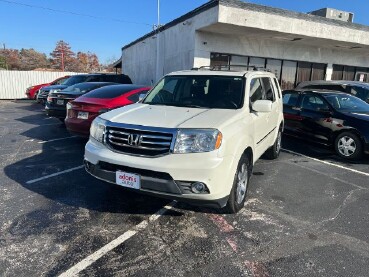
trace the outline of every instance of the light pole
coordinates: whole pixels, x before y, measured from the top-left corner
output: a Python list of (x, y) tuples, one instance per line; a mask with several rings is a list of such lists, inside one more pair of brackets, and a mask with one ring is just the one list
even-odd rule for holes
[(160, 58), (160, 38), (159, 34), (160, 22), (160, 0), (157, 0), (157, 17), (156, 36), (156, 81), (158, 81), (159, 80), (161, 76), (160, 71), (160, 64), (159, 66)]

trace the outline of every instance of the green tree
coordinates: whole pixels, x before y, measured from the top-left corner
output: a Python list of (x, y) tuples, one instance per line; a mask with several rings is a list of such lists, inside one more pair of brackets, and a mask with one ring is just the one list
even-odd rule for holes
[(67, 71), (72, 70), (75, 66), (76, 59), (75, 54), (71, 49), (71, 48), (68, 43), (63, 41), (64, 40), (59, 40), (61, 41), (58, 41), (54, 50), (52, 53), (50, 53), (53, 68), (59, 69)]

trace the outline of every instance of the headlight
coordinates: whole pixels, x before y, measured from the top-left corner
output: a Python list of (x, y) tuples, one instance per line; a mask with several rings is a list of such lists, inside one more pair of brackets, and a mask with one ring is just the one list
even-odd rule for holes
[(106, 123), (106, 120), (104, 120), (99, 117), (95, 118), (91, 125), (90, 132), (90, 136), (102, 143), (103, 143), (104, 136)]
[(217, 149), (221, 146), (222, 138), (222, 133), (215, 129), (178, 129), (176, 141), (174, 148), (174, 153), (194, 153), (209, 152)]
[(66, 109), (68, 110), (72, 109), (72, 105), (69, 101), (66, 105)]
[(59, 89), (51, 89), (50, 92), (51, 93), (59, 92), (61, 90)]

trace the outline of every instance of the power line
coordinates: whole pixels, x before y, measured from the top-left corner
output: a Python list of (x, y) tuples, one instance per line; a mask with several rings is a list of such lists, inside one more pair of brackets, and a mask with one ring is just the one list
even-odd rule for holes
[(24, 3), (14, 1), (6, 0), (0, 0), (0, 2), (28, 7), (31, 8), (41, 9), (50, 11), (55, 12), (67, 14), (71, 14), (71, 15), (87, 17), (95, 19), (104, 20), (116, 21), (117, 22), (129, 24), (134, 24), (141, 25), (152, 26), (152, 24), (139, 22), (129, 21), (118, 19), (117, 18), (103, 17), (88, 14), (84, 14), (71, 11), (61, 10), (51, 8), (47, 7), (32, 5)]

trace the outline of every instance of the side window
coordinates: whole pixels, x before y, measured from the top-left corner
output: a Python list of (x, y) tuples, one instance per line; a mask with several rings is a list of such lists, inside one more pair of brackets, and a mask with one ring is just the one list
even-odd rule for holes
[(277, 79), (276, 78), (272, 79), (274, 80), (274, 84), (276, 89), (278, 93), (278, 98), (281, 98), (281, 90)]
[(310, 95), (308, 94), (303, 96), (302, 104), (302, 108), (306, 110), (316, 111), (329, 110), (329, 106), (319, 97), (314, 95)]
[(269, 77), (263, 77), (262, 80), (265, 93), (265, 100), (269, 100), (273, 102), (275, 101), (275, 97), (274, 93), (273, 86)]
[(298, 102), (299, 94), (297, 93), (286, 93), (284, 94), (283, 95), (283, 104), (289, 106), (294, 107), (296, 106)]
[(176, 86), (178, 80), (176, 79), (172, 80), (170, 80), (170, 81), (166, 83), (162, 89), (167, 91), (173, 93)]
[(361, 87), (353, 87), (349, 86), (351, 87), (347, 87), (348, 93), (349, 93), (369, 103), (369, 89), (368, 89)]
[(258, 100), (262, 100), (265, 99), (265, 95), (264, 90), (261, 83), (261, 79), (259, 78), (255, 78), (250, 81), (250, 102), (253, 103)]

